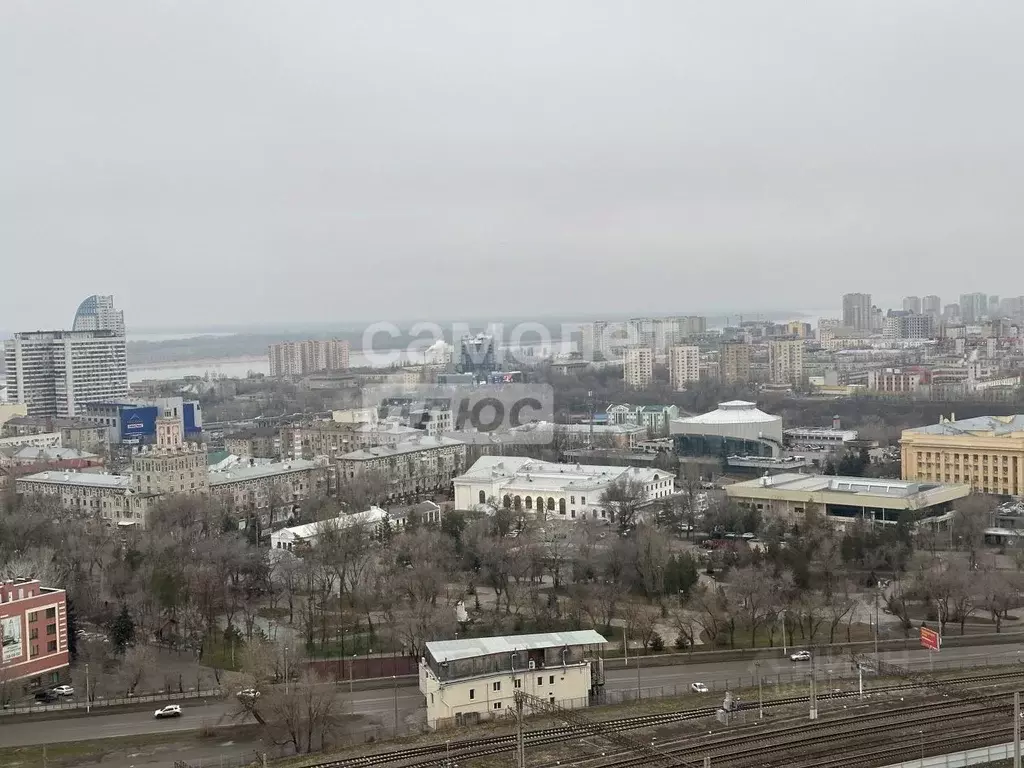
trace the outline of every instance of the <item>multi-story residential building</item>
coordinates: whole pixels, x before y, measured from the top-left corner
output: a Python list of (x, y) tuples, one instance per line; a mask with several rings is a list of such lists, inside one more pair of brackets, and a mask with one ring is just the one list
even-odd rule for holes
[(936, 325), (942, 316), (942, 307), (940, 297), (936, 295), (928, 295), (922, 298), (921, 314), (929, 315), (932, 319)]
[(787, 384), (800, 385), (804, 380), (804, 342), (800, 340), (776, 340), (769, 343), (769, 361), (772, 382), (776, 384)]
[(113, 332), (116, 336), (125, 336), (125, 325), (123, 311), (116, 309), (112, 295), (93, 295), (84, 300), (77, 309), (72, 328), (73, 331), (90, 331), (105, 330)]
[(84, 419), (59, 418), (48, 416), (18, 416), (11, 418), (0, 427), (0, 437), (24, 437), (55, 434), (59, 436), (57, 444), (63, 447), (72, 448), (86, 452), (94, 453), (102, 451), (106, 445), (106, 429)]
[(88, 403), (120, 400), (128, 393), (126, 346), (125, 337), (107, 329), (84, 331), (47, 331), (19, 333), (5, 343), (6, 378), (9, 399), (27, 406), (29, 415), (70, 417), (81, 414)]
[(894, 368), (873, 369), (868, 372), (867, 386), (869, 390), (885, 393), (896, 394), (908, 394), (917, 392), (930, 383), (930, 375), (928, 370), (915, 367), (906, 369)]
[(625, 350), (623, 373), (625, 386), (632, 389), (645, 389), (649, 387), (653, 379), (653, 350), (647, 346), (630, 345)]
[(914, 314), (922, 314), (922, 301), (920, 297), (916, 296), (903, 297), (902, 304), (903, 310)]
[(280, 439), (275, 429), (269, 428), (259, 428), (225, 436), (224, 447), (228, 453), (239, 457), (272, 459), (281, 457)]
[(984, 293), (970, 293), (966, 294), (961, 294), (959, 303), (961, 319), (964, 324), (971, 325), (980, 323), (987, 315), (989, 307), (988, 302), (988, 296)]
[(156, 444), (145, 446), (132, 456), (133, 487), (136, 493), (148, 496), (156, 496), (168, 494), (206, 494), (210, 486), (207, 465), (207, 451), (202, 443), (185, 443), (179, 420), (172, 416), (163, 416), (156, 420)]
[(389, 500), (434, 493), (450, 491), (452, 480), (464, 470), (466, 455), (466, 443), (447, 437), (428, 437), (419, 433), (415, 438), (389, 445), (380, 445), (354, 451), (338, 457), (337, 462), (339, 485), (370, 475), (383, 480), (387, 484), (386, 496)]
[(495, 336), (481, 333), (474, 336), (467, 336), (461, 339), (459, 349), (457, 368), (457, 373), (472, 374), (476, 381), (485, 381), (488, 375), (499, 368)]
[(51, 686), (67, 678), (69, 662), (66, 596), (64, 590), (45, 587), (36, 579), (12, 579), (0, 583), (0, 629), (3, 651), (0, 660), (0, 680), (6, 684), (17, 683), (23, 695)]
[(933, 319), (931, 315), (921, 314), (914, 314), (908, 311), (890, 310), (884, 320), (883, 325), (883, 336), (888, 339), (924, 339), (931, 338), (933, 334)]
[(8, 403), (0, 402), (0, 429), (9, 420), (16, 417), (23, 417), (28, 415), (27, 405), (20, 403)]
[(355, 423), (319, 420), (307, 423), (285, 425), (280, 428), (280, 445), (281, 455), (285, 457), (311, 459), (320, 456), (332, 457), (349, 452), (362, 443), (355, 431), (361, 424)]
[(606, 410), (609, 425), (626, 425), (639, 426), (653, 434), (668, 434), (669, 423), (678, 416), (678, 407), (674, 405), (656, 405), (640, 406), (628, 404), (616, 404), (608, 406)]
[(603, 683), (603, 662), (599, 657), (606, 638), (592, 630), (553, 633), (449, 640), (428, 642), (420, 662), (419, 690), (425, 696), (427, 725), (431, 730), (503, 718), (516, 711), (515, 694), (520, 691), (540, 700), (574, 710), (588, 705)]
[(250, 525), (257, 516), (264, 527), (277, 525), (296, 515), (302, 501), (333, 494), (332, 470), (327, 462), (296, 459), (282, 462), (258, 463), (253, 459), (207, 473), (210, 494), (229, 503), (233, 512)]
[(904, 430), (901, 437), (901, 453), (902, 475), (903, 479), (924, 482), (968, 483), (975, 491), (1011, 496), (1024, 496), (1024, 415), (1002, 416), (984, 416), (958, 421), (953, 413), (948, 419), (942, 418), (938, 424)]
[(683, 391), (689, 383), (700, 379), (700, 347), (689, 345), (676, 345), (669, 348), (669, 374), (671, 387), (676, 391)]
[(872, 331), (872, 308), (871, 295), (864, 293), (850, 293), (843, 296), (843, 314), (842, 323), (844, 327), (859, 330)]
[(269, 375), (277, 377), (294, 377), (324, 371), (348, 371), (350, 360), (350, 343), (345, 340), (334, 339), (330, 340), (310, 340), (274, 343), (268, 347)]
[(492, 500), (506, 508), (547, 513), (548, 517), (555, 520), (603, 520), (614, 523), (615, 511), (602, 504), (602, 494), (617, 481), (638, 483), (647, 502), (670, 496), (674, 493), (674, 477), (671, 472), (646, 468), (555, 463), (519, 457), (485, 456), (478, 459), (466, 473), (454, 479), (456, 509), (471, 510)]
[(745, 383), (751, 381), (750, 345), (740, 342), (731, 342), (722, 345), (720, 365), (721, 378), (727, 383)]

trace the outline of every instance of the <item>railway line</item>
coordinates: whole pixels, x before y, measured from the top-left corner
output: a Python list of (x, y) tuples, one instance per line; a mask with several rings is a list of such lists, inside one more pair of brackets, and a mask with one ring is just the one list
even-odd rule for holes
[[(402, 768), (437, 765), (439, 759), (447, 755), (460, 760), (496, 755), (515, 749), (516, 736), (511, 734), (413, 747), (368, 755), (324, 761), (313, 764), (308, 768), (368, 768), (402, 763)], [(601, 721), (601, 726), (614, 730), (636, 730), (713, 717), (719, 709), (715, 706), (659, 714), (645, 715)], [(579, 731), (573, 727), (564, 726), (530, 731), (525, 734), (526, 747), (531, 748), (559, 743), (578, 735)], [(1015, 671), (985, 675), (962, 676), (944, 681), (951, 684), (995, 683), (1022, 677), (1024, 672)], [(809, 696), (793, 696), (764, 700), (763, 705), (766, 709), (809, 702)], [(868, 693), (881, 693), (918, 688), (911, 682), (871, 688)], [(818, 700), (852, 699), (858, 697), (858, 691), (818, 694)], [(740, 709), (749, 710), (757, 707), (757, 702), (741, 704)], [(965, 707), (963, 700), (948, 705)], [(808, 726), (805, 722), (798, 728), (805, 733)], [(902, 708), (895, 713), (906, 713), (910, 708)], [(932, 710), (944, 702), (929, 705)], [(736, 735), (729, 739), (735, 744)], [(635, 762), (622, 765), (641, 765)], [(829, 725), (835, 724), (836, 720), (830, 720)]]

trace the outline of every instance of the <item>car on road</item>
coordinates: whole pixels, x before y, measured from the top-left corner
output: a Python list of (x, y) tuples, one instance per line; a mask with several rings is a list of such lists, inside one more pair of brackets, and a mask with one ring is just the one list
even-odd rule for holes
[(159, 709), (154, 712), (154, 718), (159, 719), (173, 717), (178, 717), (182, 715), (182, 708), (178, 705), (171, 704)]
[(51, 690), (42, 690), (35, 692), (34, 697), (36, 701), (44, 703), (52, 703), (58, 701), (58, 696)]
[(247, 700), (254, 700), (260, 697), (260, 692), (257, 690), (252, 688), (248, 688), (239, 691), (236, 695), (238, 699)]
[(52, 689), (53, 693), (59, 696), (74, 696), (75, 690), (72, 686), (68, 685), (60, 685)]
[(810, 661), (812, 657), (810, 651), (802, 650), (790, 654), (790, 658), (792, 662), (806, 661)]
[(709, 689), (707, 685), (701, 682), (693, 682), (690, 687), (691, 691), (695, 693), (708, 693)]

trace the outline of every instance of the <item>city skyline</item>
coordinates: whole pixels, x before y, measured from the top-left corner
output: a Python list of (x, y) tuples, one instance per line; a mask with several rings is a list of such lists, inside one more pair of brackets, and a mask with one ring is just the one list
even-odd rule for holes
[(4, 279), (21, 285), (47, 267), (47, 303), (27, 291), (9, 292), (0, 324), (11, 330), (54, 324), (46, 307), (70, 305), (84, 293), (114, 294), (136, 327), (159, 326), (176, 317), (192, 324), (374, 320), (392, 314), (425, 319), (452, 305), (467, 316), (567, 314), (713, 312), (717, 307), (815, 307), (822, 276), (845, 283), (853, 269), (879, 302), (895, 307), (903, 295), (960, 295), (965, 265), (983, 261), (1008, 284), (1024, 283), (1024, 224), (1015, 213), (1024, 118), (1011, 98), (1022, 56), (1013, 34), (1024, 21), (1024, 7), (1004, 0), (975, 6), (866, 2), (845, 7), (808, 2), (689, 5), (655, 0), (641, 7), (579, 0), (498, 8), (452, 0), (449, 14), (433, 14), (414, 4), (289, 4), (287, 15), (266, 1), (147, 8), (122, 0), (88, 4), (7, 4), (0, 8), (0, 43), (18, 65), (0, 72), (11, 115), (0, 129), (7, 148), (0, 175), (0, 248), (10, 256)]

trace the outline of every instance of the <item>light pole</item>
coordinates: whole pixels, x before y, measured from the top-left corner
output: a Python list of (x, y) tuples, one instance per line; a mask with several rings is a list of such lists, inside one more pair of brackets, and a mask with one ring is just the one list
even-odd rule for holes
[(289, 685), (288, 662), (288, 648), (286, 645), (283, 650), (284, 650), (284, 666), (285, 688), (286, 696), (289, 692)]
[(86, 681), (85, 679), (86, 695), (86, 710), (87, 714), (90, 713), (91, 704), (90, 697), (89, 667), (89, 663), (85, 663), (85, 673)]
[(785, 610), (781, 611), (782, 621), (782, 626), (783, 646), (784, 656), (788, 651), (787, 645), (786, 628), (786, 614)]
[(349, 666), (350, 700), (353, 696), (353, 675), (354, 663), (357, 657), (356, 654), (353, 654), (352, 659)]
[(876, 587), (875, 598), (875, 612), (874, 635), (874, 645), (875, 667), (876, 674), (878, 674), (880, 669), (879, 664), (878, 634), (879, 630), (879, 596), (880, 588)]
[(399, 718), (398, 714), (397, 681), (397, 676), (393, 674), (393, 679), (394, 685), (393, 689), (394, 701), (394, 716), (395, 720), (394, 729), (394, 737), (397, 738), (398, 734)]
[(762, 677), (760, 673), (760, 668), (761, 664), (760, 661), (755, 661), (755, 667), (758, 677), (758, 689), (759, 719), (763, 719), (763, 707), (762, 684)]

